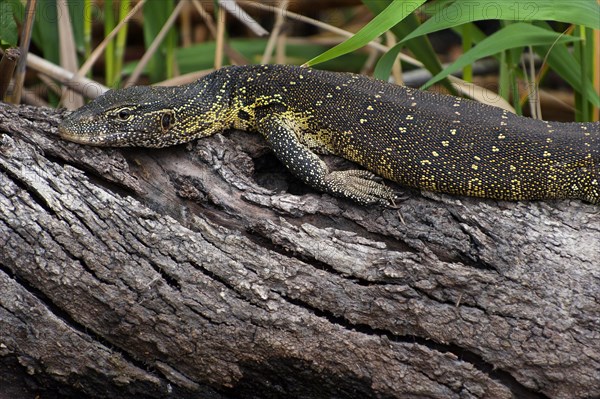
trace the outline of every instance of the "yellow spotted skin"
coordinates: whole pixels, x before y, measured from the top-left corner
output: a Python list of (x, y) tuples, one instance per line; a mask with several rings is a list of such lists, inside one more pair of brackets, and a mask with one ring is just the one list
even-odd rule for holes
[(365, 170), (330, 171), (316, 154), (334, 154), (355, 162), (378, 175), (407, 186), (445, 193), (508, 200), (576, 198), (600, 205), (600, 123), (563, 123), (534, 120), (468, 100), (399, 86), (353, 74), (336, 73), (285, 65), (257, 65), (223, 68), (189, 85), (176, 87), (135, 87), (109, 92), (71, 114), (58, 129), (63, 138), (88, 145), (164, 147), (211, 135), (229, 128), (257, 131), (265, 137), (276, 155), (293, 174), (317, 189), (364, 203), (389, 203), (395, 198), (391, 190), (379, 182), (377, 176)]

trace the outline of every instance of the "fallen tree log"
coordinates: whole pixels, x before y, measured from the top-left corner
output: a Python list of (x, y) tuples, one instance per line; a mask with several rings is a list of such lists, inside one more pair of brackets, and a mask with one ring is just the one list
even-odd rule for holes
[[(58, 140), (55, 129), (63, 114), (48, 109), (0, 105), (0, 398), (9, 397), (13, 390), (44, 392), (46, 397), (84, 394), (94, 398), (362, 397), (401, 398), (583, 398), (600, 396), (600, 208), (577, 201), (515, 203), (448, 196), (406, 190), (396, 209), (365, 207), (315, 192), (299, 183), (278, 164), (260, 137), (236, 131), (168, 149), (99, 149)], [(348, 166), (344, 160), (326, 158), (333, 167)]]

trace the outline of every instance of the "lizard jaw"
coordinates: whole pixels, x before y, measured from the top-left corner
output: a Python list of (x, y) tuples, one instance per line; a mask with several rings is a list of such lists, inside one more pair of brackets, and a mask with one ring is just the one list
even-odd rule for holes
[(75, 134), (71, 132), (64, 126), (59, 126), (58, 131), (61, 138), (68, 141), (80, 144), (96, 146), (118, 146), (119, 139), (122, 135), (118, 133), (102, 134), (104, 135), (97, 134), (83, 135), (79, 134)]

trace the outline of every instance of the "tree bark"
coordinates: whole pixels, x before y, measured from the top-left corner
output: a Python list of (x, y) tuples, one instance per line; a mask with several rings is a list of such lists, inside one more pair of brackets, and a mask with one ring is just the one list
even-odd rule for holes
[[(319, 193), (300, 184), (277, 162), (259, 136), (236, 131), (167, 149), (102, 149), (63, 142), (55, 131), (63, 114), (48, 109), (0, 104), (0, 399), (18, 392), (43, 392), (45, 397), (86, 395), (93, 398), (230, 398), (322, 397), (439, 398), (600, 398), (600, 208), (579, 201), (505, 202), (432, 194), (406, 189), (397, 209), (361, 206)], [(348, 162), (327, 156), (331, 167), (347, 168)]]

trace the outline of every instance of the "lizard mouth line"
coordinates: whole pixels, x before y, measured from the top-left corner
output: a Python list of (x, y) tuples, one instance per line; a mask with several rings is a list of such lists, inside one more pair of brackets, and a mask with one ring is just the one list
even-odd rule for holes
[(96, 134), (92, 135), (86, 135), (74, 134), (67, 130), (61, 126), (58, 130), (60, 137), (65, 140), (76, 143), (80, 144), (101, 146), (106, 146), (106, 143), (115, 142), (117, 138), (115, 134), (99, 135)]

